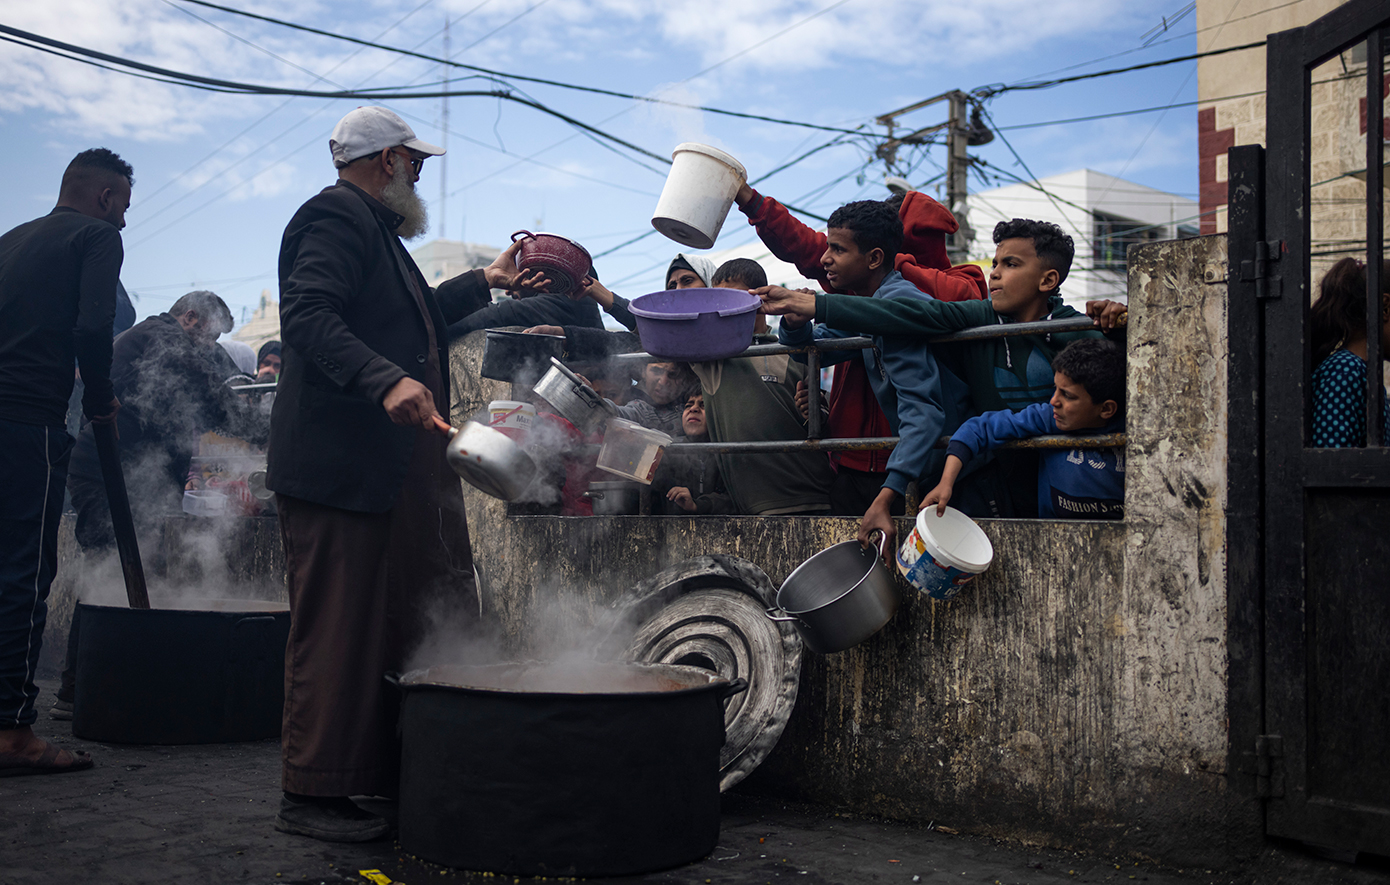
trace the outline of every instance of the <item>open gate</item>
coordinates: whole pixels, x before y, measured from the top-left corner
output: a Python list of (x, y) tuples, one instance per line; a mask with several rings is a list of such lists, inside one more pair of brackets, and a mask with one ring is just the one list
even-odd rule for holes
[(1385, 47), (1390, 28), (1390, 4), (1382, 0), (1354, 0), (1306, 26), (1270, 35), (1267, 50), (1267, 147), (1239, 146), (1229, 151), (1229, 331), (1230, 345), (1229, 634), (1232, 785), (1265, 800), (1265, 833), (1319, 845), (1390, 855), (1390, 451), (1380, 437), (1380, 342), (1374, 332), (1368, 337), (1367, 444), (1364, 448), (1312, 449), (1308, 313), (1316, 281), (1310, 278), (1313, 69), (1362, 43), (1365, 47), (1365, 170), (1366, 241), (1362, 257), (1367, 266), (1370, 327), (1379, 327), (1383, 234)]

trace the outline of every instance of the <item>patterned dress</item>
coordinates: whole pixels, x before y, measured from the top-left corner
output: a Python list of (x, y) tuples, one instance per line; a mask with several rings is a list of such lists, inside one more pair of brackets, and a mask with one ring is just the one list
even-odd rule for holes
[[(1323, 360), (1313, 371), (1313, 446), (1320, 448), (1345, 447), (1364, 447), (1366, 443), (1365, 409), (1367, 366), (1364, 360), (1347, 350), (1338, 349)], [(1381, 403), (1382, 440), (1390, 443), (1390, 411), (1383, 396)]]

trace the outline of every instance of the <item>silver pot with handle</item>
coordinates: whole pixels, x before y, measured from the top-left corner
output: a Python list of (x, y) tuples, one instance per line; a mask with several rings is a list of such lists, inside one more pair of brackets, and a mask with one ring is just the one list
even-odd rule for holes
[(855, 646), (880, 630), (895, 613), (900, 602), (896, 579), (885, 563), (887, 537), (878, 531), (878, 549), (866, 548), (857, 541), (846, 541), (823, 550), (804, 562), (787, 577), (775, 596), (776, 607), (766, 610), (770, 620), (791, 622), (810, 648), (822, 654), (834, 653)]
[(586, 384), (556, 358), (550, 357), (551, 367), (534, 386), (533, 391), (551, 405), (559, 415), (567, 420), (582, 433), (587, 434), (596, 429), (600, 423), (617, 414), (615, 407)]
[(590, 482), (583, 496), (591, 501), (594, 515), (639, 515), (642, 509), (642, 497), (647, 491), (648, 487), (641, 483), (633, 481), (611, 481), (607, 482)]
[(508, 501), (514, 501), (521, 497), (536, 475), (537, 469), (533, 460), (515, 441), (498, 430), (470, 420), (460, 428), (453, 428), (439, 418), (435, 418), (436, 425), (449, 434), (450, 439), (446, 451), (447, 460), (452, 469), (471, 485), (489, 495)]

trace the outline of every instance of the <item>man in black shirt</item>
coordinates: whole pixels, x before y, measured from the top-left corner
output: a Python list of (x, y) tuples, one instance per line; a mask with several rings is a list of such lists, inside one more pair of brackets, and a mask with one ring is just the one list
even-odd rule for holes
[(33, 680), (47, 614), (46, 598), (57, 568), (57, 532), (68, 460), (73, 443), (65, 428), (67, 404), (74, 382), (74, 359), (84, 379), (83, 410), (92, 421), (113, 423), (120, 405), (111, 385), (112, 328), (123, 252), (119, 233), (130, 201), (133, 172), (129, 164), (107, 149), (93, 149), (79, 154), (65, 170), (55, 210), (0, 236), (0, 452), (0, 572), (0, 776), (64, 772), (92, 767), (89, 755), (61, 750), (32, 734), (37, 690)]

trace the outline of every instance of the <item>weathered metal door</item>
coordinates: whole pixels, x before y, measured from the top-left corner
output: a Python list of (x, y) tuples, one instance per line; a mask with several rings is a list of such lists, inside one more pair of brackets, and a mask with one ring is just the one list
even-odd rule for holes
[[(1233, 779), (1265, 799), (1266, 833), (1321, 845), (1390, 855), (1390, 455), (1375, 420), (1367, 420), (1368, 438), (1364, 448), (1318, 449), (1311, 447), (1309, 307), (1316, 280), (1310, 279), (1312, 177), (1312, 70), (1358, 43), (1367, 45), (1365, 118), (1366, 143), (1366, 239), (1345, 243), (1345, 253), (1366, 260), (1371, 293), (1379, 294), (1383, 222), (1383, 35), (1390, 32), (1390, 5), (1382, 0), (1354, 0), (1308, 26), (1269, 36), (1267, 146), (1234, 148), (1230, 154), (1231, 526), (1231, 756)], [(1370, 337), (1367, 416), (1380, 414), (1380, 341)], [(1368, 317), (1380, 318), (1379, 297)]]

